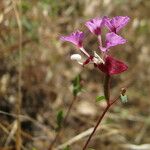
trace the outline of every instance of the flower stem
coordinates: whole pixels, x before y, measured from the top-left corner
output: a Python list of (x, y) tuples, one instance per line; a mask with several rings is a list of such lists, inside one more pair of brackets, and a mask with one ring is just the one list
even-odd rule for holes
[(120, 97), (119, 95), (117, 98), (110, 102), (109, 101), (109, 105), (108, 103), (107, 105), (102, 114), (102, 116), (101, 114), (94, 128), (92, 133), (90, 135), (84, 146), (82, 150), (86, 150), (86, 149), (88, 145), (91, 140), (91, 139), (96, 131), (99, 125), (103, 119), (105, 115), (109, 109)]
[(101, 122), (104, 117), (106, 113), (112, 105), (116, 102), (118, 98), (117, 97), (114, 101), (110, 102), (110, 75), (106, 74), (105, 76), (104, 85), (104, 95), (106, 99), (107, 103), (107, 105), (102, 114), (102, 116), (101, 114), (98, 120), (96, 125), (95, 126), (93, 131), (86, 142), (82, 150), (86, 150), (87, 147), (92, 137), (96, 131), (97, 128)]
[(111, 80), (110, 75), (106, 74), (105, 76), (104, 85), (104, 95), (106, 99), (107, 103), (108, 104), (109, 104), (110, 96), (110, 78)]
[[(71, 111), (75, 101), (76, 101), (77, 97), (78, 96), (74, 96), (72, 101), (68, 109), (63, 121), (63, 125), (65, 125), (69, 115)], [(54, 145), (55, 145), (56, 141), (58, 140), (64, 126), (62, 126), (62, 127), (57, 133), (54, 139), (50, 145), (48, 149), (48, 150), (52, 150)]]
[(82, 150), (86, 150), (87, 147), (89, 143), (97, 128), (101, 122), (104, 117), (110, 106), (111, 105), (107, 105), (107, 106), (100, 117), (99, 118), (96, 125), (95, 126), (93, 131), (90, 135), (84, 146)]

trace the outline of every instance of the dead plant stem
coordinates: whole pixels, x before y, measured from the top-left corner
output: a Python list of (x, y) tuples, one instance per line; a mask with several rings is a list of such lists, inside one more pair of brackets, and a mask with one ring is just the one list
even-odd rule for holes
[[(19, 35), (19, 56), (18, 71), (18, 93), (16, 106), (17, 120), (17, 124), (16, 139), (16, 150), (21, 150), (21, 132), (20, 117), (19, 118), (21, 111), (22, 95), (21, 91), (22, 75), (22, 30), (21, 15), (21, 0), (15, 1), (17, 0), (12, 0), (12, 3), (15, 14), (16, 20), (18, 25)], [(19, 8), (17, 8), (17, 3), (18, 1)]]

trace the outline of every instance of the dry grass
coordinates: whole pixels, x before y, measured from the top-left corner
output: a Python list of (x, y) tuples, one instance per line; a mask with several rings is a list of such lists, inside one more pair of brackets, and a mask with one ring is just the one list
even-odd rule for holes
[[(150, 0), (137, 0), (133, 1), (127, 0), (95, 0), (91, 1), (87, 0), (80, 1), (78, 0), (74, 1), (64, 0), (60, 2), (51, 0), (35, 0), (31, 1), (23, 0), (20, 3), (16, 0), (1, 0), (0, 3), (0, 93), (0, 149), (23, 149), (30, 150), (34, 149), (41, 150), (46, 149), (55, 136), (56, 118), (57, 113), (61, 108), (66, 112), (72, 98), (71, 83), (72, 79), (80, 72), (84, 83), (85, 92), (81, 93), (78, 98), (68, 119), (66, 129), (61, 135), (56, 145), (56, 150), (61, 148), (69, 142), (72, 150), (80, 150), (85, 142), (87, 134), (83, 135), (90, 132), (91, 127), (93, 127), (103, 107), (103, 103), (95, 103), (95, 97), (102, 93), (102, 84), (103, 78), (101, 73), (91, 67), (82, 68), (70, 60), (70, 54), (76, 51), (72, 45), (68, 44), (62, 44), (59, 40), (59, 36), (63, 34), (67, 34), (77, 29), (85, 30), (87, 37), (85, 43), (87, 43), (86, 48), (96, 50), (97, 46), (95, 37), (89, 35), (88, 31), (83, 25), (86, 20), (93, 17), (106, 15), (110, 16), (121, 15), (127, 15), (131, 17), (131, 22), (121, 34), (129, 40), (125, 47), (117, 47), (118, 51), (112, 50), (112, 55), (116, 55), (127, 62), (129, 66), (129, 70), (120, 76), (114, 76), (112, 84), (112, 91), (114, 98), (121, 86), (128, 85), (128, 89), (127, 93), (129, 98), (129, 102), (123, 105), (119, 103), (114, 107), (111, 110), (103, 121), (101, 130), (98, 130), (89, 146), (97, 150), (118, 150), (122, 149), (141, 150), (150, 150), (150, 131), (149, 110), (150, 104), (149, 97), (150, 77), (149, 79), (150, 67), (149, 69), (150, 61), (149, 41), (150, 29), (150, 15), (149, 11), (150, 5)], [(16, 124), (18, 118), (22, 129), (17, 133)], [(15, 134), (18, 133), (18, 144), (16, 144)], [(18, 110), (16, 116), (16, 105)]]

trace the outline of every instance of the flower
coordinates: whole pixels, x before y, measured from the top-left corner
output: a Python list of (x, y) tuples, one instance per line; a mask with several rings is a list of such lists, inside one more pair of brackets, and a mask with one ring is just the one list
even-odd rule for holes
[(106, 56), (104, 65), (103, 63), (99, 64), (96, 64), (96, 68), (97, 67), (103, 72), (109, 75), (112, 75), (119, 74), (127, 70), (128, 68), (128, 66), (122, 62), (110, 56)]
[(62, 36), (59, 38), (63, 41), (67, 41), (70, 42), (74, 44), (78, 47), (81, 48), (83, 45), (84, 33), (83, 32), (78, 30), (78, 31), (72, 33), (68, 36)]
[[(121, 61), (116, 59), (111, 56), (108, 55), (107, 51), (112, 47), (122, 44), (126, 43), (126, 39), (116, 34), (129, 22), (130, 18), (126, 16), (118, 16), (111, 19), (107, 17), (99, 18), (95, 18), (88, 21), (85, 24), (87, 27), (91, 32), (92, 33), (97, 35), (100, 49), (103, 53), (102, 57), (100, 57), (94, 50), (94, 54), (92, 55), (86, 51), (86, 50), (83, 46), (84, 33), (81, 31), (77, 30), (77, 31), (72, 33), (68, 36), (61, 36), (61, 40), (70, 42), (76, 45), (80, 50), (86, 57), (84, 60), (84, 58), (82, 59), (81, 55), (77, 54), (75, 54), (71, 55), (71, 60), (73, 60), (77, 61), (80, 65), (84, 66), (90, 63), (90, 64), (94, 64), (94, 66), (106, 74), (111, 75), (119, 74), (127, 70), (128, 68), (128, 66), (124, 63)], [(111, 31), (108, 33), (106, 33), (104, 44), (103, 46), (101, 32), (103, 26), (105, 26)]]
[(107, 17), (104, 17), (105, 26), (112, 32), (117, 33), (129, 22), (130, 18), (127, 16), (117, 16), (111, 19)]
[(92, 19), (86, 22), (85, 24), (90, 31), (94, 34), (99, 35), (101, 34), (101, 29), (104, 24), (103, 18), (95, 18), (93, 19)]
[(126, 40), (120, 36), (116, 34), (113, 32), (109, 33), (106, 34), (105, 47), (99, 46), (100, 50), (104, 52), (108, 51), (108, 49), (114, 46), (126, 43)]

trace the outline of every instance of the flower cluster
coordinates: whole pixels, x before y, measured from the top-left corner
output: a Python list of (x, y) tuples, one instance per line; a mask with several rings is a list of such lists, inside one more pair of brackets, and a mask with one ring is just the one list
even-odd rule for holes
[[(82, 63), (81, 60), (82, 59), (81, 55), (77, 54), (73, 54), (71, 57), (72, 60), (77, 60), (79, 64), (83, 65), (83, 66), (89, 63), (93, 63), (95, 67), (99, 69), (106, 74), (111, 75), (122, 73), (128, 69), (127, 65), (120, 61), (116, 59), (109, 55), (109, 52), (110, 48), (121, 44), (125, 44), (126, 42), (126, 40), (117, 33), (129, 22), (130, 18), (127, 16), (117, 16), (113, 18), (112, 19), (107, 17), (99, 18), (95, 18), (90, 20), (85, 23), (85, 26), (89, 29), (91, 33), (97, 36), (99, 44), (99, 48), (102, 56), (101, 58), (94, 50), (93, 55), (90, 55), (84, 48), (83, 43), (84, 37), (85, 37), (83, 32), (82, 31), (78, 31), (74, 32), (68, 36), (62, 36), (61, 39), (63, 41), (67, 41), (72, 43), (78, 47), (81, 51), (87, 58)], [(102, 30), (103, 28), (107, 28), (108, 29), (108, 33), (106, 33), (104, 42), (102, 44)]]

